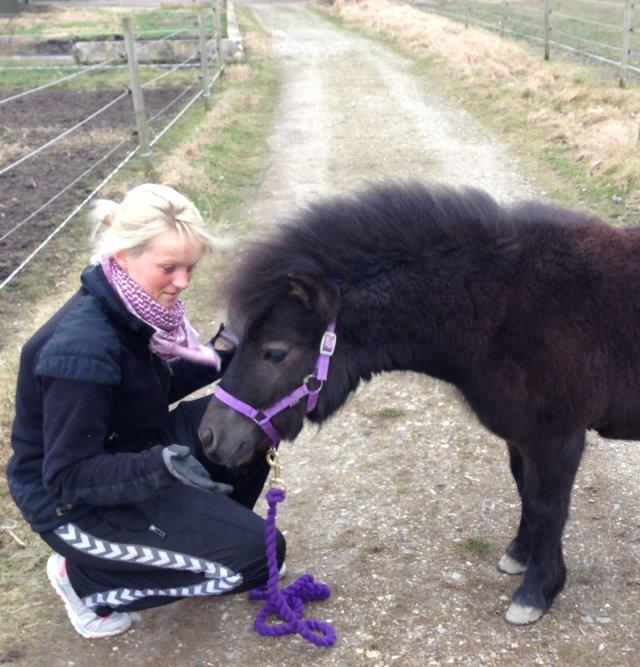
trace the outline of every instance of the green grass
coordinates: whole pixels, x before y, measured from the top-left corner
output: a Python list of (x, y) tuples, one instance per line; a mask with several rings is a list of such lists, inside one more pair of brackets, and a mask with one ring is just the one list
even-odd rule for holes
[(398, 418), (406, 415), (406, 410), (401, 408), (393, 407), (384, 407), (372, 413), (374, 417), (380, 419), (385, 420), (389, 420)]
[(466, 539), (457, 545), (457, 547), (469, 553), (479, 556), (483, 555), (490, 550), (491, 546), (490, 542), (485, 538), (481, 536), (474, 536)]
[[(59, 68), (42, 70), (38, 69), (16, 68), (0, 69), (0, 97), (5, 96), (7, 90), (18, 91), (25, 90), (55, 81), (76, 72), (86, 70), (86, 66), (85, 67)], [(131, 86), (128, 67), (121, 67), (87, 72), (86, 76), (78, 76), (57, 84), (53, 90), (78, 90), (85, 91), (122, 90)], [(191, 82), (197, 74), (197, 68), (183, 68), (174, 72), (157, 85), (181, 86)], [(168, 70), (154, 65), (140, 65), (141, 80), (143, 84)]]
[[(145, 33), (146, 38), (160, 38), (182, 29), (188, 28), (192, 34), (197, 34), (197, 15), (194, 7), (186, 4), (181, 6), (153, 9), (133, 8), (135, 7), (97, 10), (82, 20), (70, 19), (70, 11), (28, 14), (24, 13), (14, 20), (8, 19), (0, 20), (0, 32), (10, 34), (70, 41), (112, 39), (116, 37), (122, 38), (122, 17), (126, 15), (131, 16), (135, 34)], [(214, 23), (214, 15), (210, 5), (206, 5), (204, 15), (205, 27), (210, 34)], [(226, 34), (226, 12), (221, 8), (222, 35)], [(88, 10), (83, 10), (83, 14), (88, 14)]]

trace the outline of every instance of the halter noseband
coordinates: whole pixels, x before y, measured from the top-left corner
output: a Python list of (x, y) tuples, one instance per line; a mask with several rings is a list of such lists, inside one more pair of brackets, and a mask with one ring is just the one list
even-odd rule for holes
[[(318, 358), (313, 373), (305, 377), (301, 385), (272, 406), (262, 410), (257, 409), (231, 395), (219, 385), (215, 387), (214, 394), (218, 400), (252, 420), (262, 429), (272, 442), (272, 447), (277, 447), (282, 439), (280, 434), (271, 422), (272, 417), (308, 396), (306, 413), (310, 412), (317, 406), (318, 396), (328, 375), (330, 359), (335, 350), (337, 339), (335, 332), (336, 321), (335, 317), (328, 326), (323, 335), (320, 345)], [(310, 388), (313, 382), (317, 383), (316, 388)]]

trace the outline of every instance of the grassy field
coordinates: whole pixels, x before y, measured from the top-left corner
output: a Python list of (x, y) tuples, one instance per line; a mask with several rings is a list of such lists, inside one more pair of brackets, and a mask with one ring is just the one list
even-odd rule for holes
[[(601, 3), (583, 0), (551, 0), (550, 33), (551, 40), (616, 61), (620, 60), (624, 6), (623, 1)], [(509, 0), (504, 10), (501, 0), (417, 0), (411, 4), (430, 10), (448, 14), (456, 14), (459, 20), (469, 19), (493, 25), (498, 30), (503, 19), (508, 34), (519, 33), (540, 39), (544, 38), (544, 2), (540, 0)], [(640, 36), (631, 31), (631, 50), (640, 51)], [(633, 54), (629, 62), (640, 67), (640, 54)]]
[[(263, 36), (248, 14), (240, 12), (246, 47), (250, 58), (247, 64), (229, 67), (221, 85), (216, 91), (211, 109), (207, 112), (202, 105), (186, 114), (154, 149), (154, 166), (151, 172), (145, 171), (143, 163), (133, 161), (101, 195), (118, 199), (128, 188), (142, 180), (153, 180), (171, 185), (184, 192), (197, 203), (212, 231), (219, 236), (231, 233), (240, 237), (244, 231), (231, 223), (240, 207), (252, 196), (260, 181), (267, 148), (267, 139), (277, 95), (279, 71), (267, 52)], [(28, 546), (22, 548), (6, 530), (0, 530), (0, 592), (3, 602), (0, 608), (0, 663), (3, 649), (10, 642), (14, 646), (49, 612), (41, 597), (47, 548), (23, 523), (9, 496), (3, 473), (0, 477), (0, 501), (4, 509), (1, 525), (15, 525), (16, 536)], [(30, 272), (32, 279), (42, 284), (41, 300), (24, 302), (21, 317), (23, 332), (0, 355), (0, 469), (4, 469), (10, 453), (9, 436), (13, 414), (13, 396), (20, 347), (33, 331), (56, 310), (76, 288), (78, 275), (88, 258), (86, 238), (88, 228), (76, 228), (75, 236), (85, 238), (72, 244), (64, 233), (51, 247), (46, 261)], [(213, 309), (219, 308), (210, 288), (220, 271), (218, 257), (200, 267), (188, 296), (189, 307), (195, 325), (207, 334)], [(64, 265), (65, 272), (53, 286), (49, 278), (52, 262)]]
[[(43, 85), (79, 71), (87, 70), (87, 67), (73, 67), (38, 69), (31, 69), (16, 67), (0, 69), (0, 97), (8, 96), (10, 91), (20, 91)], [(85, 76), (79, 76), (62, 82), (56, 85), (55, 90), (79, 90), (83, 91), (102, 90), (115, 90), (120, 91), (131, 86), (128, 69), (125, 65), (120, 67), (103, 70), (93, 70)], [(194, 78), (194, 74), (199, 72), (199, 68), (181, 68), (170, 74), (171, 79), (165, 78), (164, 83), (159, 85), (166, 85), (168, 79), (171, 85), (180, 86), (191, 82)], [(140, 73), (142, 85), (168, 70), (158, 66), (140, 64)]]
[[(197, 23), (194, 7), (189, 3), (163, 8), (148, 9), (136, 7), (89, 7), (69, 3), (69, 5), (49, 5), (46, 12), (36, 5), (15, 16), (0, 17), (0, 35), (19, 35), (37, 37), (44, 39), (74, 40), (89, 40), (122, 36), (122, 17), (127, 15), (132, 17), (135, 32), (150, 37), (162, 37), (178, 30), (195, 30)], [(210, 26), (213, 22), (212, 11), (206, 10), (205, 22)], [(223, 15), (223, 34), (226, 34), (225, 20)]]

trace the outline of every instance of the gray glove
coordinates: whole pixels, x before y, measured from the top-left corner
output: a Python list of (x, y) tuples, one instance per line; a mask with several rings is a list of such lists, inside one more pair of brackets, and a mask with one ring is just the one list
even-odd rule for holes
[(184, 484), (197, 488), (204, 491), (215, 492), (219, 492), (227, 494), (233, 492), (233, 487), (227, 484), (214, 482), (207, 471), (197, 459), (191, 455), (189, 447), (176, 444), (172, 444), (162, 450), (162, 455), (164, 463), (169, 473)]

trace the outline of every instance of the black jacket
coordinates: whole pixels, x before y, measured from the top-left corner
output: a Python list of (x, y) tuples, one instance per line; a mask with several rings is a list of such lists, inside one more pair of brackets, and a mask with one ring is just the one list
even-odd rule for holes
[(11, 439), (14, 452), (8, 466), (9, 487), (14, 500), (33, 529), (39, 532), (50, 530), (91, 511), (91, 506), (124, 504), (151, 497), (175, 481), (166, 470), (160, 451), (169, 444), (168, 405), (217, 379), (219, 373), (211, 367), (182, 360), (167, 363), (151, 353), (148, 346), (153, 330), (126, 309), (98, 266), (90, 266), (82, 273), (82, 287), (25, 345), (21, 354), (16, 397), (16, 412)]

